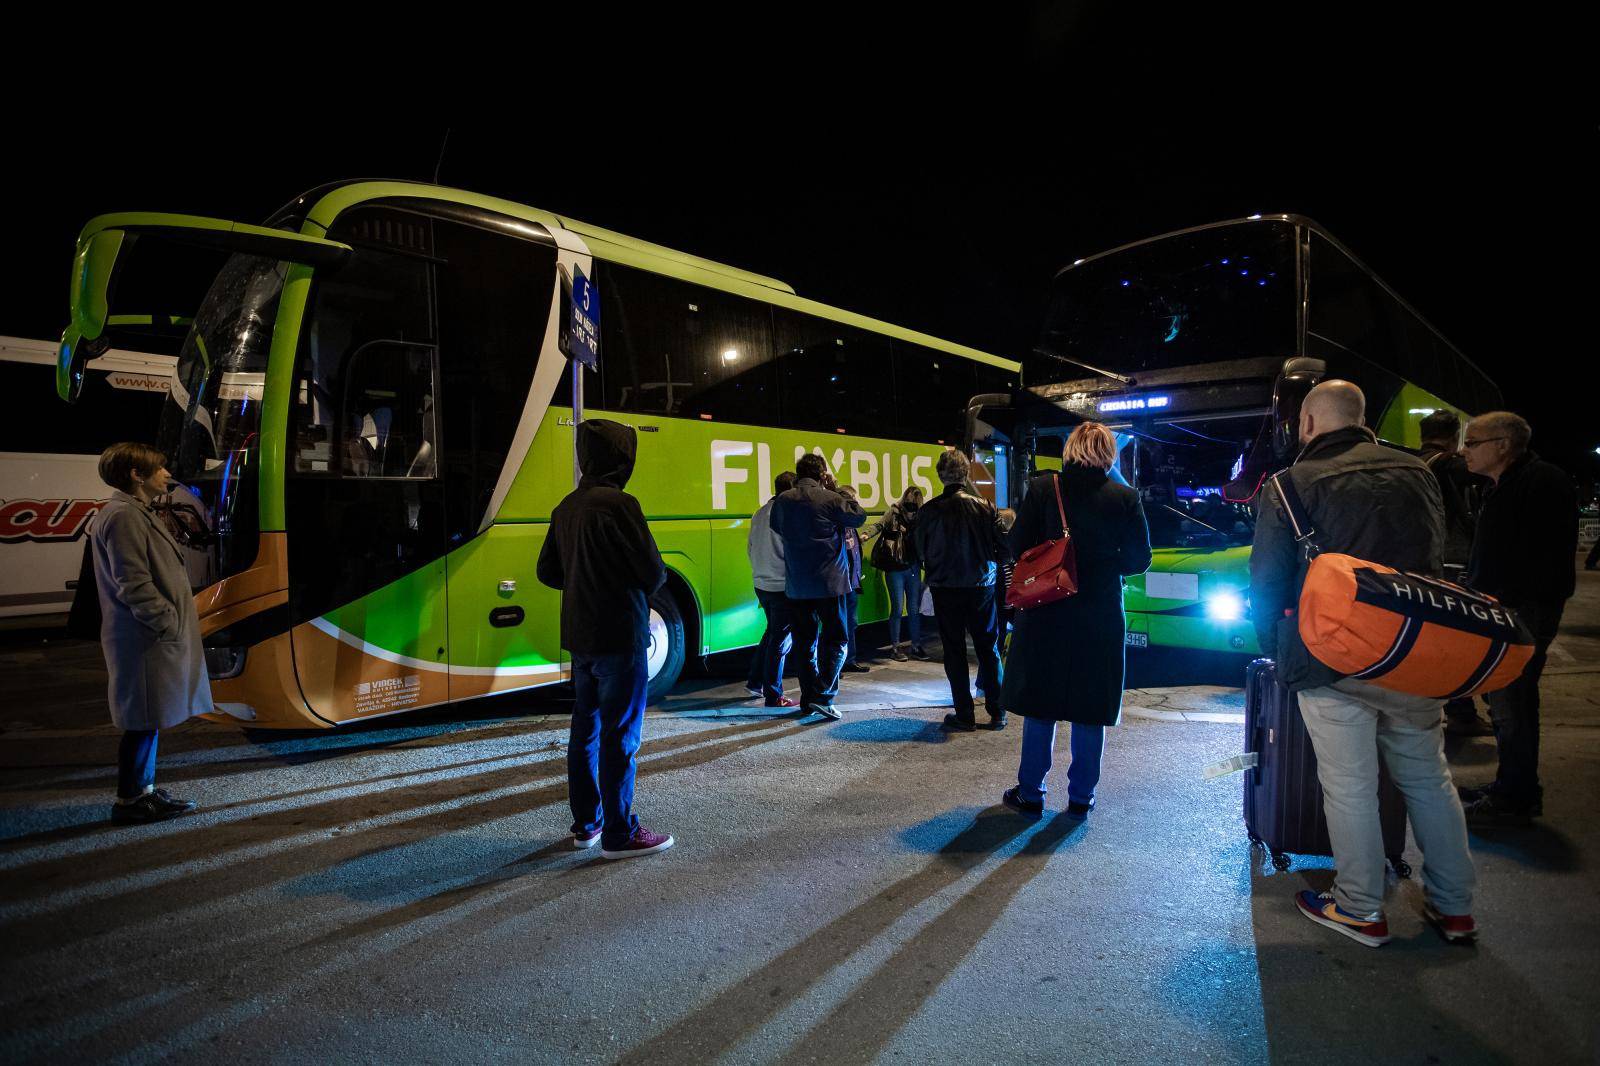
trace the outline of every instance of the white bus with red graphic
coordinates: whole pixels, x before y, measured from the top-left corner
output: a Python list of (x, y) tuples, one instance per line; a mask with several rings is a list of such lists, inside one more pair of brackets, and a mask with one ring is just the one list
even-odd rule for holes
[(38, 617), (45, 625), (60, 622), (69, 609), (82, 561), (83, 537), (109, 493), (97, 475), (98, 454), (108, 445), (124, 439), (153, 442), (174, 364), (172, 357), (113, 349), (89, 364), (81, 402), (71, 407), (56, 405), (42, 417), (28, 417), (23, 407), (52, 392), (57, 360), (56, 343), (0, 336), (0, 392), (7, 414), (0, 418), (0, 618)]

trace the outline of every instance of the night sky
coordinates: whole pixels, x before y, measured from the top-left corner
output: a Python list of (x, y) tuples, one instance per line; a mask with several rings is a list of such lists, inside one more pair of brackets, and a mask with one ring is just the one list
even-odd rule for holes
[[(169, 210), (257, 221), (307, 187), (347, 177), (431, 178), (448, 128), (440, 182), (506, 197), (788, 281), (802, 295), (1017, 358), (1035, 342), (1048, 279), (1072, 259), (1172, 229), (1256, 213), (1299, 212), (1323, 223), (1500, 384), (1509, 406), (1534, 422), (1536, 448), (1585, 480), (1600, 474), (1600, 420), (1594, 413), (1595, 115), (1551, 86), (1513, 74), (1536, 69), (1552, 27), (1475, 26), (1472, 37), (1431, 28), (1349, 27), (1315, 47), (1258, 26), (1242, 37), (1201, 25), (1153, 30), (1090, 4), (1007, 20), (967, 35), (964, 50), (931, 46), (924, 64), (901, 81), (807, 68), (830, 89), (810, 94), (793, 81), (702, 94), (688, 81), (575, 111), (557, 98), (543, 117), (492, 92), (411, 118), (402, 100), (354, 95), (297, 129), (291, 107), (198, 117), (193, 98), (109, 102), (102, 150), (82, 155), (61, 152), (76, 117), (39, 114), (11, 123), (13, 158), (38, 162), (13, 172), (0, 334), (56, 338), (65, 322), (68, 271), (75, 233), (90, 216), (110, 210)], [(186, 127), (181, 137), (134, 131)]]

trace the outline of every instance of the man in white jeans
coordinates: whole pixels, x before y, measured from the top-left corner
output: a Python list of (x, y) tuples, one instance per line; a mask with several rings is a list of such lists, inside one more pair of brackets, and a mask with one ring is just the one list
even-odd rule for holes
[[(1378, 780), (1380, 754), (1403, 795), (1418, 845), (1423, 850), (1424, 917), (1449, 941), (1469, 941), (1477, 934), (1471, 911), (1474, 876), (1463, 813), (1443, 751), (1442, 701), (1405, 695), (1343, 677), (1311, 657), (1301, 640), (1294, 615), (1303, 582), (1302, 554), (1275, 490), (1265, 491), (1251, 555), (1251, 609), (1263, 653), (1277, 659), (1279, 681), (1296, 692), (1316, 756), (1337, 875), (1331, 893), (1298, 892), (1295, 903), (1306, 918), (1374, 948), (1390, 940), (1384, 909), (1385, 860), (1379, 815)], [(1299, 430), (1304, 449), (1287, 474), (1310, 516), (1319, 550), (1347, 554), (1405, 571), (1439, 574), (1444, 540), (1444, 513), (1438, 485), (1425, 465), (1407, 452), (1380, 445), (1364, 424), (1365, 396), (1350, 382), (1328, 381), (1311, 390), (1302, 407)]]

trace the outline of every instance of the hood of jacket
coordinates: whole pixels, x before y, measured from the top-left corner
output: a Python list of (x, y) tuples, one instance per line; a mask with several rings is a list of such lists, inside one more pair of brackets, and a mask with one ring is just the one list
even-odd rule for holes
[(607, 420), (593, 419), (584, 421), (577, 426), (577, 453), (583, 484), (608, 486), (619, 490), (625, 487), (633, 471), (637, 452), (637, 433), (633, 427)]

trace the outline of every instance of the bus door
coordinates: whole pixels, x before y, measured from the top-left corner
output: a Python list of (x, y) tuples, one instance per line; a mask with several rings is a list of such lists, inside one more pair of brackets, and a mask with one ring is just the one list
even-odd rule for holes
[(341, 215), (330, 231), (357, 248), (348, 266), (316, 284), (296, 381), (297, 439), (287, 501), (292, 606), (296, 616), (296, 665), (308, 704), (331, 721), (370, 717), (560, 678), (557, 596), (536, 582), (535, 565), (545, 534), (549, 500), (524, 488), (544, 482), (534, 438), (545, 409), (532, 395), (554, 284), (554, 243), (522, 224), (512, 236), (488, 218), (447, 218), (447, 205), (362, 205)]

